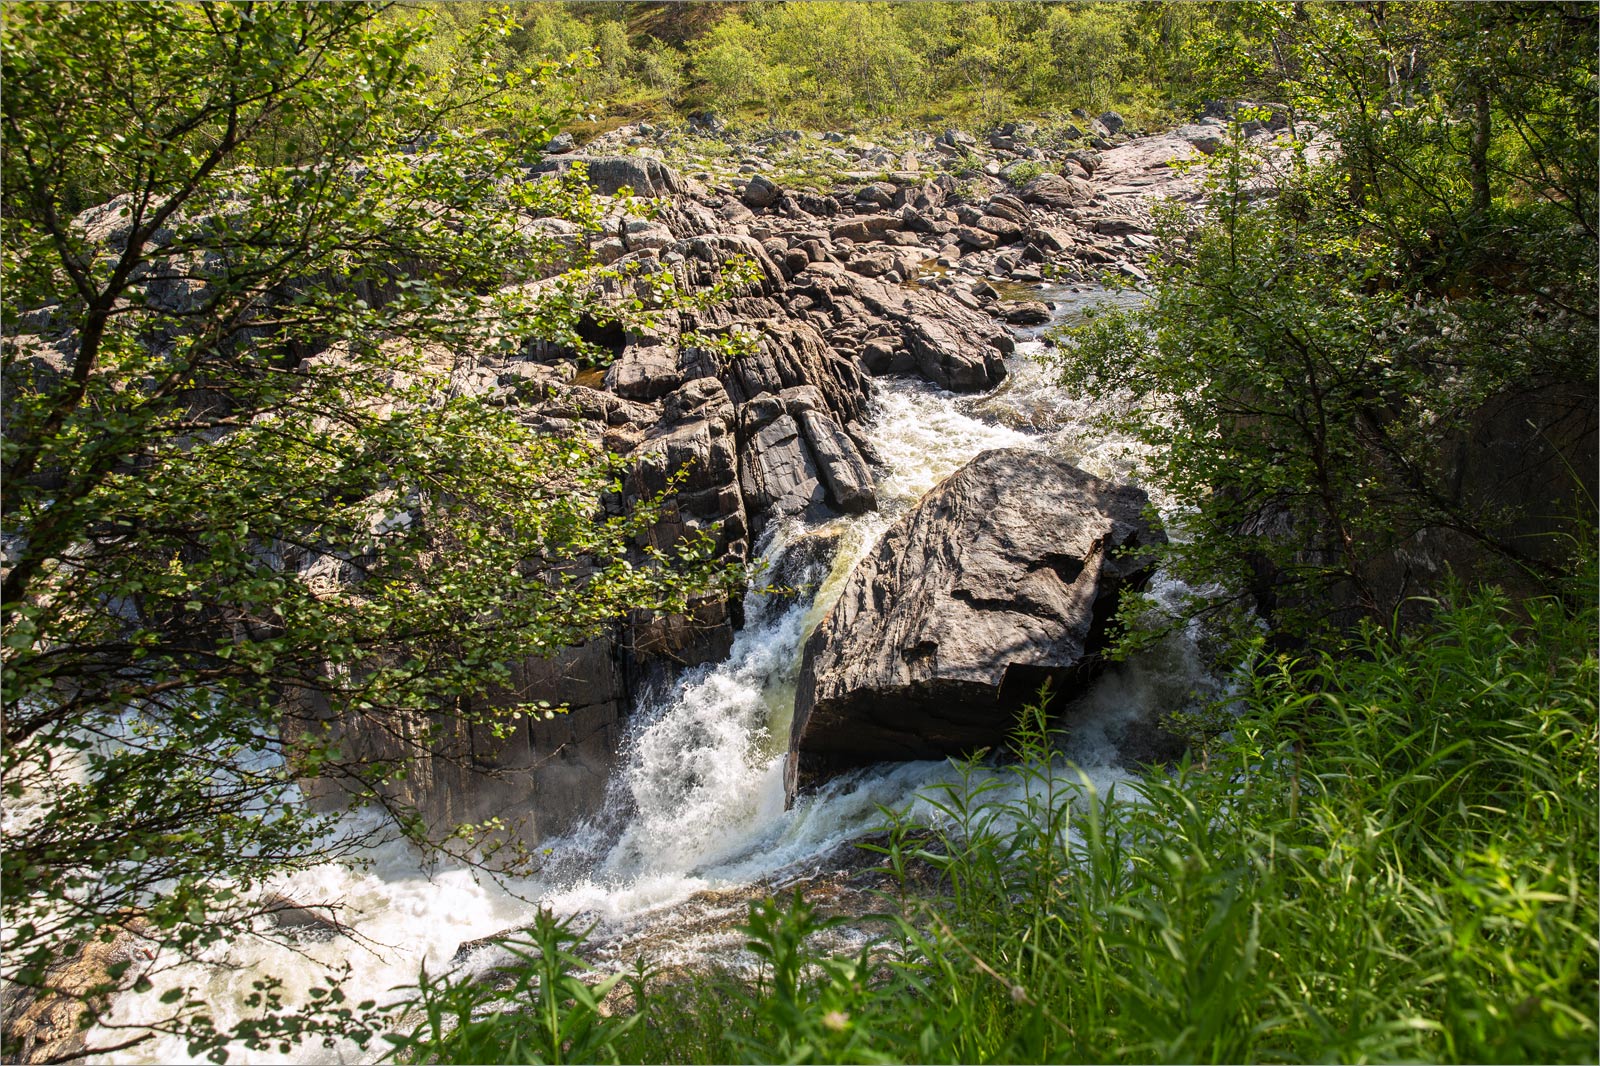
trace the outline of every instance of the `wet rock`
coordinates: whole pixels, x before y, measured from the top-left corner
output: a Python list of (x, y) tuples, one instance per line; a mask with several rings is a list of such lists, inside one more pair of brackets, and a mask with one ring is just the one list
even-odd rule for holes
[(889, 374), (897, 349), (895, 340), (887, 338), (873, 338), (864, 343), (860, 355), (863, 363), (872, 374)]
[(261, 913), (278, 927), (293, 932), (302, 939), (327, 940), (348, 933), (346, 927), (335, 918), (336, 906), (329, 904), (305, 905), (288, 896), (278, 893), (270, 893), (261, 900)]
[(808, 513), (813, 519), (825, 515), (826, 493), (813, 457), (803, 438), (799, 423), (789, 414), (783, 413), (747, 435), (745, 447), (740, 454), (740, 477), (746, 509), (764, 523), (778, 517)]
[[(1005, 305), (1003, 318), (1009, 323), (1016, 325), (1038, 325), (1046, 323), (1050, 320), (1050, 311), (1048, 306), (1040, 301), (1020, 301)], [(1018, 272), (1013, 271), (1013, 277)], [(1036, 273), (1023, 271), (1023, 273)]]
[[(40, 988), (29, 988), (7, 980), (0, 990), (0, 1037), (6, 1063), (36, 1063), (79, 1061), (85, 1046), (85, 1031), (79, 1024), (86, 1007), (96, 1015), (110, 1009), (109, 996), (90, 995), (91, 990), (107, 986), (126, 986), (143, 965), (152, 968), (153, 953), (144, 946), (146, 918), (131, 915), (122, 925), (106, 927), (107, 939), (93, 939), (69, 949), (43, 973)], [(115, 965), (131, 966), (131, 971), (118, 981), (111, 978), (109, 968)]]
[(962, 226), (955, 230), (954, 234), (958, 242), (965, 247), (979, 251), (989, 250), (997, 246), (1000, 239), (992, 232), (972, 226)]
[(823, 411), (812, 408), (797, 412), (799, 424), (813, 453), (831, 505), (843, 513), (861, 513), (877, 508), (871, 470), (850, 437)]
[(992, 234), (1002, 243), (1009, 243), (1020, 238), (1023, 231), (1023, 225), (1013, 219), (990, 214), (986, 214), (977, 221), (977, 228)]
[(808, 642), (804, 651), (786, 776), (789, 794), (847, 768), (885, 760), (940, 758), (1004, 744), (1018, 710), (1047, 679), (1068, 698), (1090, 680), (1108, 643), (1108, 628), (1122, 593), (1148, 580), (1150, 562), (1127, 551), (1165, 539), (1144, 517), (1145, 492), (1104, 482), (1048, 454), (1012, 449), (985, 452), (933, 490), (912, 512), (897, 522), (850, 576), (839, 599)]
[(971, 391), (991, 388), (1005, 377), (1004, 355), (1015, 346), (1012, 336), (985, 315), (963, 306), (956, 297), (925, 288), (886, 284), (880, 279), (863, 278), (838, 271), (840, 286), (819, 293), (832, 304), (839, 326), (854, 324), (865, 333), (869, 322), (879, 322), (898, 332), (919, 373), (932, 383), (953, 391)]
[(767, 595), (786, 603), (795, 601), (802, 595), (814, 592), (827, 578), (843, 537), (843, 529), (835, 525), (805, 531), (783, 546), (761, 580)]

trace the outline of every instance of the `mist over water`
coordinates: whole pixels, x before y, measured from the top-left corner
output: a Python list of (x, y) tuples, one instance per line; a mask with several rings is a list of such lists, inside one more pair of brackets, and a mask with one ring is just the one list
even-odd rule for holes
[[(789, 580), (814, 592), (787, 600), (753, 591), (746, 600), (746, 624), (725, 661), (693, 669), (667, 690), (646, 695), (635, 708), (606, 811), (549, 847), (543, 874), (502, 883), (458, 864), (426, 864), (409, 844), (394, 837), (371, 850), (363, 867), (329, 863), (268, 886), (302, 904), (338, 904), (338, 917), (355, 935), (286, 947), (260, 937), (215, 947), (202, 962), (181, 964), (156, 989), (192, 984), (209, 1000), (220, 1028), (231, 1024), (261, 973), (283, 978), (290, 1001), (303, 998), (325, 968), (351, 963), (350, 999), (394, 1000), (424, 965), (435, 974), (448, 968), (459, 944), (525, 924), (539, 906), (615, 927), (707, 889), (751, 883), (832, 848), (882, 823), (881, 807), (906, 808), (931, 821), (938, 813), (920, 796), (958, 773), (946, 762), (908, 763), (856, 771), (784, 808), (783, 763), (803, 642), (835, 599), (845, 578), (888, 526), (940, 481), (985, 449), (1022, 447), (1053, 451), (1101, 477), (1126, 478), (1136, 469), (1138, 454), (1127, 442), (1100, 440), (1090, 423), (1093, 411), (1032, 358), (1042, 344), (1024, 334), (1006, 383), (992, 395), (964, 398), (906, 379), (879, 380), (865, 431), (881, 458), (878, 512), (832, 520), (821, 527), (782, 524), (766, 538), (761, 555), (776, 565), (807, 541), (824, 543)], [(1121, 778), (1107, 732), (1148, 707), (1177, 709), (1203, 678), (1192, 642), (1179, 639), (1143, 665), (1113, 669), (1074, 707), (1066, 754), (1103, 791)], [(286, 1055), (236, 1050), (232, 1062), (369, 1062), (383, 1050), (307, 1044)], [(107, 1058), (119, 1062), (190, 1062), (179, 1041), (161, 1038)], [(120, 999), (113, 1020), (128, 1025), (154, 1016), (154, 995)], [(1069, 315), (1095, 298), (1046, 290)], [(355, 827), (374, 828), (378, 813), (356, 812)], [(1181, 591), (1157, 577), (1156, 594)], [(109, 1031), (89, 1038), (115, 1043)]]

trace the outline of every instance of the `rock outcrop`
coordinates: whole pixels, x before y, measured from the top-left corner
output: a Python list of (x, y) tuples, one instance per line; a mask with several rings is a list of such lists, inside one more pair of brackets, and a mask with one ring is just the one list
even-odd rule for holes
[(1147, 581), (1151, 561), (1137, 550), (1165, 539), (1144, 517), (1145, 492), (1104, 482), (1052, 455), (1008, 448), (984, 453), (939, 485), (891, 529), (851, 575), (838, 600), (805, 646), (792, 731), (787, 778), (789, 794), (840, 770), (877, 761), (940, 758), (1002, 744), (1014, 725), (1016, 711), (1048, 680), (1067, 697), (1090, 680), (1108, 643), (1108, 628), (1122, 593)]
[[(95, 937), (78, 944), (65, 946), (57, 960), (35, 979), (40, 983), (32, 988), (8, 980), (0, 990), (0, 1042), (4, 1048), (4, 1061), (21, 1063), (82, 1061), (86, 1032), (80, 1023), (86, 1012), (95, 1017), (104, 1016), (112, 1000), (106, 989), (132, 984), (132, 976), (155, 971), (147, 918), (129, 913), (120, 925), (106, 927), (105, 938)], [(124, 981), (123, 973), (133, 971)]]
[[(507, 409), (531, 429), (583, 439), (631, 460), (619, 494), (604, 503), (613, 512), (672, 489), (644, 545), (668, 550), (685, 536), (707, 534), (724, 559), (748, 561), (776, 523), (797, 516), (811, 522), (876, 507), (872, 453), (861, 431), (875, 374), (914, 375), (954, 392), (991, 389), (1003, 379), (1013, 339), (1004, 321), (1037, 321), (1045, 306), (1003, 303), (985, 277), (1038, 280), (1044, 267), (1067, 279), (1139, 252), (1140, 219), (1102, 232), (1093, 226), (1098, 186), (1085, 177), (1099, 157), (1040, 180), (1031, 201), (992, 176), (964, 185), (934, 166), (943, 149), (868, 153), (874, 175), (842, 174), (832, 189), (800, 189), (756, 172), (721, 185), (707, 173), (688, 178), (617, 132), (577, 152), (553, 143), (533, 173), (567, 173), (580, 164), (596, 194), (659, 197), (647, 218), (630, 217), (617, 203), (597, 229), (529, 213), (510, 220), (539, 266), (530, 296), (591, 252), (618, 274), (593, 283), (601, 298), (622, 303), (650, 295), (634, 276), (665, 271), (686, 294), (721, 284), (723, 299), (659, 313), (649, 326), (586, 321), (578, 333), (611, 357), (607, 368), (579, 372), (579, 352), (550, 339), (508, 354), (497, 347), (425, 353), (451, 396), (477, 397)], [(507, 689), (481, 695), (471, 708), (514, 711), (496, 730), (468, 726), (454, 708), (330, 721), (313, 677), (285, 710), (285, 741), (292, 750), (295, 730), (332, 730), (349, 756), (404, 766), (390, 797), (439, 827), (502, 817), (530, 841), (564, 830), (600, 803), (635, 693), (683, 668), (725, 655), (740, 619), (738, 599), (699, 602), (685, 616), (620, 618), (584, 644), (511, 663)], [(347, 558), (274, 547), (281, 565), (326, 595), (359, 594), (360, 568)], [(985, 144), (954, 130), (940, 143), (959, 154), (1039, 162), (1035, 127), (1015, 126)], [(29, 312), (29, 358), (7, 366), (7, 380), (60, 372), (49, 307)], [(126, 236), (115, 203), (86, 212), (77, 222), (87, 239), (111, 247)], [(185, 306), (204, 296), (204, 269), (181, 290), (152, 275), (149, 297), (163, 305)], [(308, 367), (341, 360), (340, 347), (310, 340), (293, 354)], [(338, 795), (337, 781), (307, 782), (307, 794)], [(376, 305), (394, 293), (370, 284), (357, 294)], [(534, 709), (540, 700), (569, 710), (551, 717)], [(723, 282), (731, 267), (744, 270), (744, 281)]]

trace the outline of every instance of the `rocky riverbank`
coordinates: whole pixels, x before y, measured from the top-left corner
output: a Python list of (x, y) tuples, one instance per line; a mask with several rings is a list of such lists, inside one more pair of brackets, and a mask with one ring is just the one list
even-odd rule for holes
[[(654, 196), (652, 218), (613, 213), (602, 232), (568, 232), (610, 265), (669, 270), (683, 290), (701, 289), (741, 262), (749, 273), (724, 302), (702, 310), (668, 313), (653, 332), (595, 331), (610, 360), (604, 371), (583, 371), (560, 351), (455, 355), (450, 388), (506, 404), (534, 428), (582, 435), (633, 461), (621, 505), (647, 498), (682, 476), (650, 541), (665, 549), (690, 532), (708, 532), (725, 558), (747, 562), (775, 522), (873, 510), (874, 453), (860, 430), (875, 376), (912, 375), (957, 393), (992, 389), (1004, 378), (1015, 325), (1045, 322), (1052, 311), (1028, 285), (1090, 283), (1111, 273), (1138, 279), (1153, 243), (1150, 206), (1161, 197), (1195, 197), (1194, 180), (1180, 164), (1213, 147), (1217, 121), (1172, 134), (1133, 136), (1109, 116), (1075, 139), (1047, 138), (1032, 126), (1008, 126), (980, 140), (959, 131), (911, 138), (896, 150), (835, 135), (782, 132), (741, 145), (715, 130), (670, 133), (637, 126), (616, 130), (581, 152), (554, 151), (533, 166), (537, 173), (582, 169), (598, 194)], [(688, 617), (630, 619), (579, 648), (515, 664), (513, 686), (489, 699), (502, 708), (543, 700), (570, 708), (562, 717), (528, 717), (502, 736), (437, 722), (431, 756), (398, 786), (399, 796), (439, 825), (501, 816), (532, 842), (564, 831), (601, 804), (627, 716), (639, 693), (687, 667), (723, 657), (740, 622), (738, 601), (707, 600)], [(341, 722), (352, 747), (371, 758), (416, 758), (395, 746), (402, 731)], [(836, 765), (928, 754), (915, 747), (831, 757)], [(802, 184), (784, 177), (798, 158), (835, 171)], [(745, 339), (739, 354), (681, 342), (695, 335)], [(1009, 666), (1044, 676), (1062, 665), (1021, 654)], [(738, 159), (736, 175), (706, 161)], [(1087, 631), (1088, 616), (1058, 624)], [(1096, 600), (1095, 618), (1115, 606)]]

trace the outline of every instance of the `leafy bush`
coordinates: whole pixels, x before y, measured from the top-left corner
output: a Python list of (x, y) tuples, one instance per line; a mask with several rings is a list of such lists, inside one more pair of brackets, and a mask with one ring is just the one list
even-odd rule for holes
[[(422, 1016), (409, 1033), (387, 1035), (392, 1047), (386, 1058), (400, 1062), (543, 1063), (617, 1062), (616, 1041), (638, 1021), (638, 1014), (618, 1018), (601, 1012), (600, 1003), (624, 978), (620, 974), (589, 984), (580, 976), (589, 966), (568, 949), (584, 939), (567, 920), (558, 920), (547, 911), (540, 911), (525, 940), (510, 939), (499, 945), (520, 963), (495, 972), (488, 980), (450, 974), (435, 978), (422, 971), (415, 995), (392, 1008), (398, 1016)], [(507, 979), (503, 985), (492, 979), (497, 976)]]

